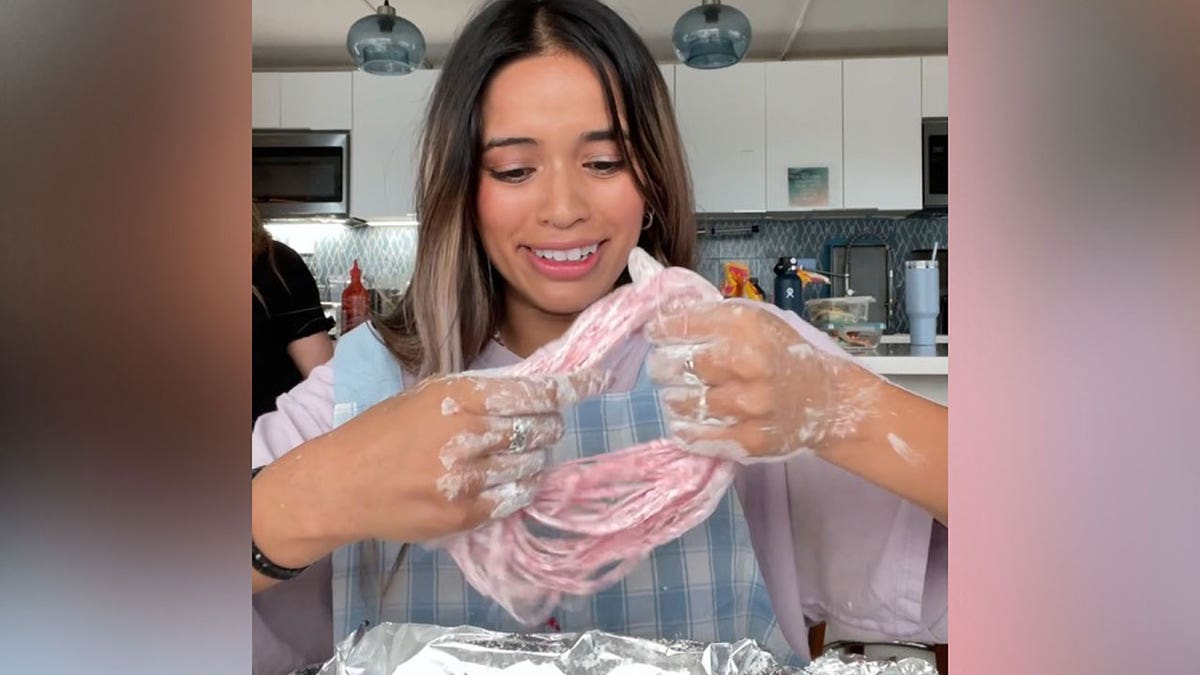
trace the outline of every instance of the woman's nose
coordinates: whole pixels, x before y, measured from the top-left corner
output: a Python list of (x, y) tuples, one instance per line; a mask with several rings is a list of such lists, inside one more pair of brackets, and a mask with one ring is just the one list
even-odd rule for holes
[(582, 182), (584, 177), (576, 175), (567, 164), (552, 167), (545, 183), (545, 194), (539, 219), (540, 223), (563, 229), (568, 228), (588, 218), (589, 209)]

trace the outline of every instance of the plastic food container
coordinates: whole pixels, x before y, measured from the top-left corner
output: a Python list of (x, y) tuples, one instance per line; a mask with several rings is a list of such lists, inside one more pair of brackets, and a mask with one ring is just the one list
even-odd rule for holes
[(838, 326), (867, 323), (869, 306), (876, 301), (873, 296), (848, 296), (844, 297), (810, 299), (805, 302), (806, 311), (809, 321), (818, 327), (833, 324)]
[(839, 345), (849, 352), (869, 352), (874, 350), (880, 343), (884, 330), (884, 323), (870, 323), (850, 324), (842, 325), (828, 324), (826, 330), (830, 335), (836, 339)]

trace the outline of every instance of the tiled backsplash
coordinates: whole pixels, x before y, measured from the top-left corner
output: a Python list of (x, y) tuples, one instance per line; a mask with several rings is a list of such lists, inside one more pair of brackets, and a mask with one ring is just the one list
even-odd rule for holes
[(417, 226), (383, 226), (339, 230), (334, 234), (316, 241), (312, 257), (305, 256), (319, 284), (329, 276), (348, 276), (352, 263), (356, 258), (370, 287), (402, 289), (406, 287), (414, 269), (417, 237)]
[[(726, 261), (744, 261), (769, 295), (772, 291), (774, 274), (772, 269), (780, 256), (820, 259), (829, 240), (842, 239), (859, 234), (873, 234), (890, 246), (898, 283), (902, 281), (903, 261), (911, 250), (931, 248), (937, 241), (942, 248), (947, 248), (947, 218), (940, 218), (778, 219), (772, 218), (755, 221), (760, 231), (754, 235), (702, 237), (699, 243), (697, 271), (714, 282), (719, 281), (721, 264)], [(402, 226), (336, 230), (316, 240), (312, 254), (304, 256), (320, 286), (330, 277), (346, 276), (354, 259), (358, 259), (370, 286), (377, 288), (404, 288), (412, 274), (416, 249), (416, 227)], [(907, 329), (902, 302), (897, 302), (898, 329)], [(805, 296), (817, 295), (821, 289), (809, 286)], [(752, 222), (739, 217), (738, 224)]]

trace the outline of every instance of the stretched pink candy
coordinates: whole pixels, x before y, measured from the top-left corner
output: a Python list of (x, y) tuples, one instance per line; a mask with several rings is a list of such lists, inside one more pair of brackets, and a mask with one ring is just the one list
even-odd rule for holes
[[(710, 516), (732, 481), (735, 464), (689, 453), (668, 440), (660, 439), (611, 453), (564, 463), (547, 469), (533, 503), (515, 514), (442, 541), (472, 586), (504, 607), (514, 617), (530, 626), (544, 621), (565, 595), (589, 596), (619, 581), (658, 546), (678, 538)], [(683, 305), (720, 298), (720, 293), (703, 278), (684, 268), (664, 268), (637, 247), (630, 255), (631, 284), (617, 289), (588, 308), (565, 335), (504, 372), (512, 374), (567, 374), (600, 364), (604, 358), (657, 316), (668, 302)]]

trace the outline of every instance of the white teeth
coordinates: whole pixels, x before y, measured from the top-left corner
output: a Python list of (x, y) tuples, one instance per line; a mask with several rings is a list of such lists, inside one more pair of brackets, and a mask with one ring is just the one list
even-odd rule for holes
[(593, 244), (588, 246), (569, 249), (532, 249), (536, 255), (544, 259), (552, 260), (562, 262), (569, 261), (579, 261), (584, 259), (595, 253), (598, 249), (598, 244)]

